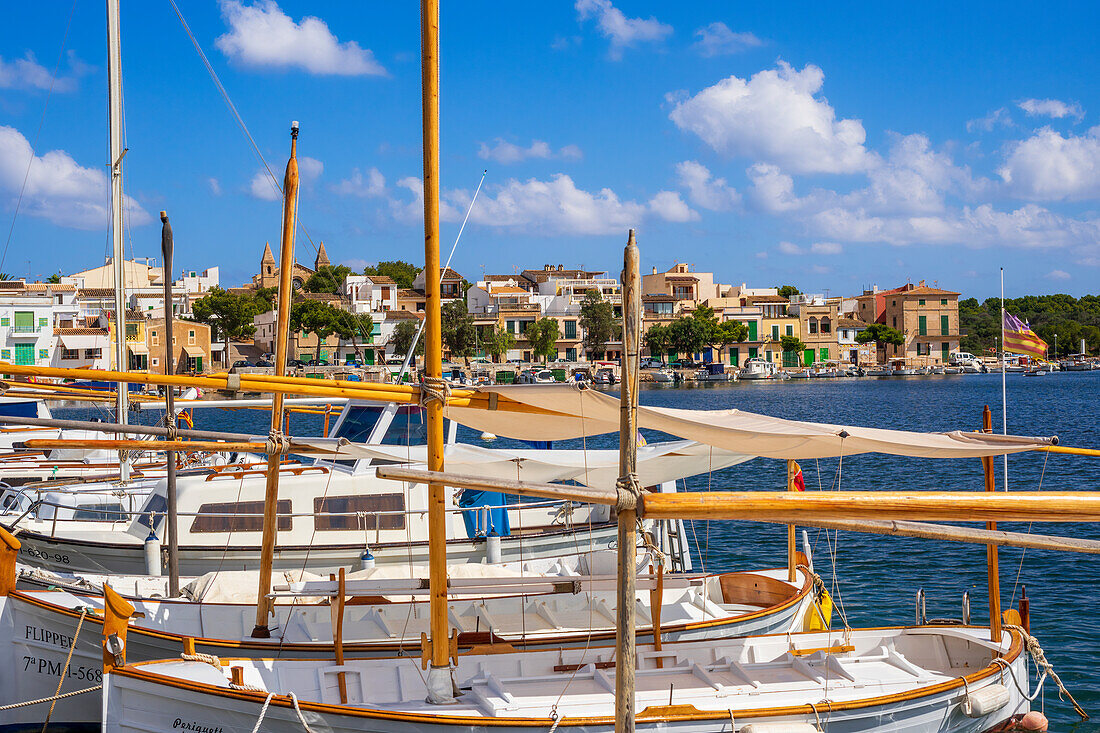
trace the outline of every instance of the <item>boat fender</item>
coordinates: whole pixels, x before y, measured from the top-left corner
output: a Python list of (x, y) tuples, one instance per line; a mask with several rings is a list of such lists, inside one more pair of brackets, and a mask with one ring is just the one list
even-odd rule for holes
[(1048, 720), (1042, 712), (1033, 710), (1024, 715), (1018, 724), (1018, 728), (1023, 731), (1027, 731), (1030, 733), (1046, 733), (1049, 725)]
[(753, 723), (742, 727), (737, 733), (820, 733), (820, 729), (813, 724), (788, 722), (787, 723), (777, 722), (775, 723)]
[(375, 558), (368, 548), (366, 548), (359, 558), (359, 570), (365, 570), (375, 568)]
[(967, 693), (962, 706), (963, 711), (966, 716), (972, 718), (980, 718), (991, 714), (1005, 707), (1010, 701), (1010, 693), (1006, 686), (999, 684), (992, 684), (983, 688)]
[(498, 437), (494, 434), (486, 431), (480, 435), (480, 439), (484, 441), (491, 441), (496, 439)]
[(498, 564), (502, 562), (501, 536), (494, 530), (490, 530), (486, 537), (486, 559), (489, 564)]
[(162, 575), (161, 551), (161, 543), (155, 532), (151, 530), (144, 543), (145, 570), (147, 575), (152, 576), (158, 576)]

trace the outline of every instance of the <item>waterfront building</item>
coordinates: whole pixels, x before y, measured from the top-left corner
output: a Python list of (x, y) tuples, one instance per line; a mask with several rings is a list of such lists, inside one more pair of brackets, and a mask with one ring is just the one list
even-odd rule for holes
[(835, 330), (839, 317), (840, 298), (828, 298), (820, 294), (800, 294), (791, 296), (787, 309), (788, 313), (798, 318), (802, 332), (801, 339), (805, 345), (802, 361), (804, 365), (840, 359), (839, 347)]
[(958, 307), (959, 293), (927, 286), (922, 279), (916, 286), (910, 283), (883, 292), (874, 287), (857, 297), (859, 318), (869, 323), (881, 323), (901, 331), (905, 337), (904, 345), (884, 347), (879, 355), (889, 359), (903, 359), (907, 365), (918, 366), (949, 363), (951, 353), (959, 349), (959, 322)]
[[(252, 277), (251, 288), (256, 289), (272, 287), (278, 287), (280, 276), (280, 265), (274, 256), (269, 243), (266, 243), (260, 260), (260, 271)], [(305, 283), (319, 268), (330, 264), (324, 244), (320, 241), (313, 270), (295, 261), (292, 268), (291, 283), (294, 289), (300, 289)]]
[[(173, 319), (172, 338), (173, 365), (175, 374), (200, 374), (211, 369), (211, 328), (207, 325), (189, 321)], [(145, 333), (148, 340), (147, 365), (148, 371), (165, 374), (164, 352), (166, 331), (164, 318), (146, 320)]]

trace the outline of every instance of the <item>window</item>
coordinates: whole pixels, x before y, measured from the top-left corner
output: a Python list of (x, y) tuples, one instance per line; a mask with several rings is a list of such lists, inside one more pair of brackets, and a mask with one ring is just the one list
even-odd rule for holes
[(785, 326), (785, 335), (789, 336), (793, 336), (793, 325), (789, 324)]
[(941, 342), (941, 358), (944, 363), (949, 361), (950, 346), (948, 342)]
[[(219, 533), (239, 531), (262, 531), (263, 525), (264, 502), (260, 501), (250, 502), (212, 503), (201, 505), (190, 529), (191, 533)], [(288, 531), (292, 529), (291, 502), (288, 498), (277, 501), (278, 531)]]
[(38, 322), (39, 329), (40, 328), (44, 328), (48, 326), (48, 319), (43, 317), (39, 317)]
[(177, 345), (177, 339), (174, 334), (172, 338), (172, 345), (173, 347)]
[(897, 317), (895, 316), (893, 317), (892, 318), (892, 326), (896, 328), (897, 326)]
[(159, 366), (160, 362), (159, 363), (159, 358), (155, 357), (153, 357), (150, 362), (153, 367), (155, 367)]
[(773, 341), (779, 341), (780, 337), (780, 329), (779, 325), (773, 324), (771, 327), (771, 337)]
[(80, 358), (80, 353), (79, 349), (74, 349), (62, 348), (61, 353), (61, 360), (76, 360)]
[(926, 300), (924, 299), (919, 299), (918, 301), (918, 305), (921, 306), (925, 306), (926, 304)]
[(818, 322), (815, 317), (811, 317), (808, 322), (808, 332), (811, 334), (818, 334)]
[(131, 353), (129, 356), (129, 369), (139, 371), (148, 370), (148, 357), (144, 354), (135, 354)]
[(573, 339), (577, 338), (577, 321), (569, 320), (564, 322), (564, 338), (569, 339)]
[(757, 347), (748, 347), (748, 355), (750, 359), (758, 357), (758, 351)]
[(892, 306), (896, 306), (897, 305), (897, 301), (896, 300), (892, 300), (891, 303)]
[(32, 365), (35, 363), (34, 354), (34, 343), (30, 344), (15, 344), (15, 363), (18, 365)]
[(949, 327), (949, 319), (948, 315), (941, 315), (940, 320), (940, 325), (941, 335), (949, 335), (950, 332)]
[(95, 348), (93, 349), (85, 349), (85, 359), (97, 359), (101, 358), (102, 354), (102, 348)]
[(15, 333), (32, 333), (36, 331), (35, 322), (35, 314), (32, 312), (23, 312), (17, 311), (15, 314), (15, 320), (14, 329)]
[(947, 306), (948, 304), (948, 300), (945, 298), (940, 301), (941, 306)]
[(678, 285), (673, 287), (673, 297), (679, 300), (694, 300), (694, 286), (689, 285), (685, 286)]
[(830, 351), (828, 347), (821, 347), (819, 350), (819, 361), (825, 361), (829, 360), (830, 356), (829, 357)]
[(159, 345), (159, 331), (155, 330), (150, 331), (151, 345), (155, 346)]
[(194, 345), (196, 337), (196, 330), (192, 329), (188, 331), (188, 345)]
[(927, 316), (921, 314), (918, 318), (918, 335), (927, 335)]
[(565, 349), (565, 357), (566, 361), (577, 361), (577, 349), (574, 347), (570, 347)]
[(138, 324), (134, 323), (127, 323), (125, 327), (125, 334), (126, 340), (133, 340), (137, 339), (138, 333)]
[(827, 316), (821, 317), (820, 325), (820, 329), (821, 333), (832, 333), (831, 324), (831, 319)]
[(87, 505), (81, 506), (74, 511), (74, 519), (80, 521), (102, 521), (106, 522), (121, 521), (128, 521), (129, 517), (124, 511), (121, 503), (103, 503), (105, 504)]
[(403, 494), (398, 493), (353, 496), (319, 497), (314, 499), (315, 527), (317, 531), (358, 530), (400, 530), (405, 528), (405, 504)]

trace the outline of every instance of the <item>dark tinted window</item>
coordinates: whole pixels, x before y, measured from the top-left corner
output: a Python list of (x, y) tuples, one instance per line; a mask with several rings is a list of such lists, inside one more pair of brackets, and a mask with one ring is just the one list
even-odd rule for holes
[[(190, 531), (194, 533), (245, 531), (262, 531), (263, 523), (264, 501), (202, 504), (197, 515), (194, 519)], [(278, 526), (279, 531), (286, 531), (292, 529), (291, 502), (288, 498), (277, 502)]]
[(404, 496), (399, 493), (352, 496), (320, 497), (314, 499), (315, 528), (319, 531), (333, 530), (380, 529), (384, 530), (405, 528), (405, 517), (403, 513), (405, 508)]

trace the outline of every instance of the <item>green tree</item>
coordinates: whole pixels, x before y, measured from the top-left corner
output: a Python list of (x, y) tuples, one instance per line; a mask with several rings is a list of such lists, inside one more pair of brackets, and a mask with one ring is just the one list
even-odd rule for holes
[(650, 353), (651, 357), (663, 359), (670, 349), (670, 338), (669, 327), (661, 324), (653, 324), (646, 332), (643, 336), (643, 340), (644, 344)]
[(888, 345), (900, 346), (904, 344), (905, 340), (904, 334), (898, 330), (880, 323), (873, 323), (856, 335), (856, 342), (862, 344), (870, 342), (876, 342), (876, 349), (881, 349), (885, 355), (885, 347)]
[(361, 360), (362, 356), (359, 345), (359, 338), (365, 343), (371, 339), (373, 327), (373, 320), (369, 313), (355, 314), (345, 310), (337, 309), (337, 315), (335, 319), (335, 333), (342, 341), (350, 341), (357, 358)]
[(302, 300), (292, 305), (290, 316), (290, 332), (300, 331), (309, 334), (313, 334), (317, 340), (316, 361), (321, 361), (321, 347), (328, 337), (336, 333), (341, 311), (330, 304), (326, 302), (314, 300)]
[(307, 292), (339, 294), (342, 285), (347, 276), (353, 272), (350, 268), (344, 265), (324, 265), (319, 268), (304, 284), (302, 289)]
[(441, 309), (442, 341), (452, 357), (469, 357), (476, 354), (477, 342), (477, 334), (473, 317), (468, 313), (465, 302), (458, 300), (444, 303)]
[(225, 346), (225, 359), (229, 358), (229, 339), (239, 340), (250, 337), (255, 333), (254, 317), (266, 310), (261, 310), (256, 299), (252, 296), (231, 292), (215, 286), (203, 297), (195, 301), (192, 306), (192, 314), (195, 321), (209, 325), (212, 331), (212, 337), (223, 339)]
[(604, 299), (599, 291), (595, 289), (591, 289), (586, 292), (580, 308), (580, 325), (584, 332), (583, 346), (585, 350), (598, 357), (606, 355), (606, 344), (613, 339), (618, 331), (618, 325), (615, 318), (612, 304)]
[(515, 346), (515, 335), (498, 326), (483, 332), (481, 341), (486, 351), (492, 358), (494, 362), (498, 362), (505, 354)]
[(61, 277), (60, 273), (53, 273), (47, 278), (46, 282), (52, 284), (59, 284)]
[(706, 323), (704, 320), (689, 316), (678, 318), (668, 326), (669, 347), (672, 352), (678, 355), (682, 354), (693, 355), (701, 350), (706, 343), (709, 336)]
[(555, 319), (544, 317), (528, 324), (524, 332), (525, 337), (530, 345), (533, 355), (537, 358), (542, 356), (544, 363), (548, 358), (557, 356), (557, 341), (560, 336), (558, 323)]
[(780, 340), (781, 350), (786, 353), (793, 352), (797, 354), (798, 362), (800, 366), (802, 363), (802, 355), (806, 347), (805, 343), (797, 337), (792, 335), (783, 335)]
[(797, 295), (801, 294), (801, 291), (793, 285), (784, 285), (782, 286), (776, 286), (777, 290), (777, 294), (781, 297), (788, 299), (793, 295)]
[(746, 340), (748, 335), (748, 327), (736, 320), (719, 321), (710, 307), (701, 304), (697, 306), (689, 317), (694, 321), (694, 325), (704, 346), (708, 346), (713, 350), (720, 352), (723, 347), (734, 342), (742, 342)]
[(363, 274), (369, 276), (385, 276), (391, 278), (399, 288), (410, 288), (421, 268), (408, 262), (398, 261), (381, 261), (373, 266), (364, 267)]
[[(417, 332), (419, 329), (419, 322), (414, 320), (402, 320), (395, 328), (390, 338), (390, 342), (393, 347), (393, 352), (395, 356), (403, 357), (407, 355)], [(425, 350), (424, 340), (420, 338), (414, 355), (423, 355)]]

